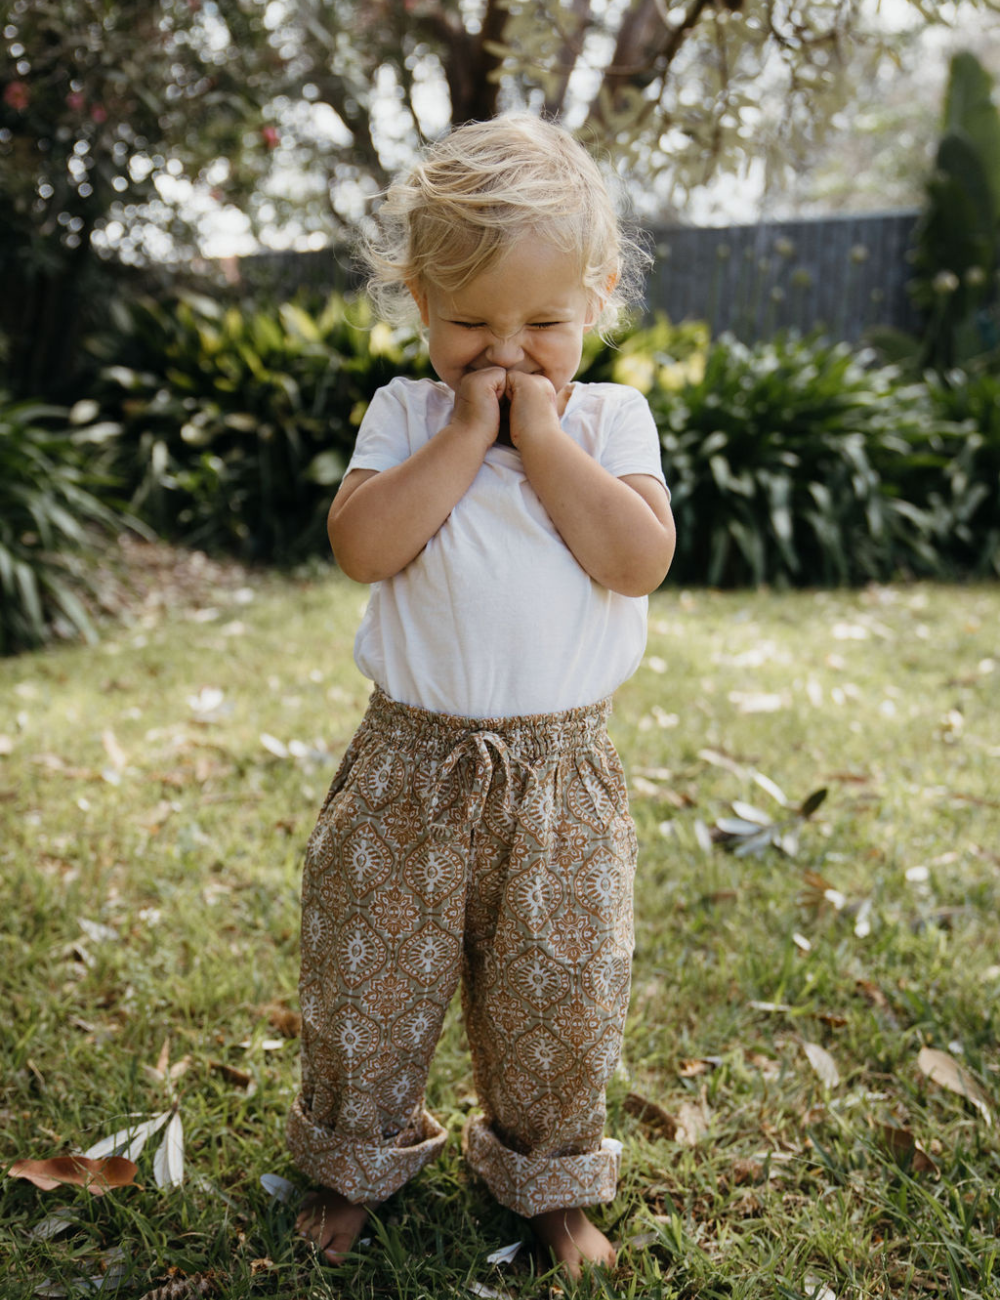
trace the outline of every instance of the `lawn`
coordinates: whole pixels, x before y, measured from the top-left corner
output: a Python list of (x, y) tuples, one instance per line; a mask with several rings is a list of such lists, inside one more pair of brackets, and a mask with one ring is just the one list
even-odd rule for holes
[[(624, 1058), (610, 1093), (608, 1131), (625, 1145), (620, 1196), (596, 1218), (622, 1246), (616, 1273), (584, 1282), (580, 1295), (706, 1298), (1000, 1297), (1000, 726), (1000, 587), (898, 586), (853, 592), (731, 593), (666, 589), (652, 600), (648, 657), (617, 698), (612, 728), (629, 774), (641, 845), (632, 1008)], [(523, 1226), (464, 1171), (456, 1140), (475, 1096), (454, 1008), (430, 1078), (429, 1104), (455, 1138), (447, 1155), (386, 1204), (367, 1244), (339, 1271), (319, 1266), (290, 1231), (295, 1209), (260, 1183), (269, 1174), (302, 1185), (283, 1150), (283, 1121), (296, 1084), (297, 889), (303, 846), (336, 761), (363, 711), (368, 686), (351, 663), (351, 642), (366, 592), (335, 574), (257, 576), (188, 560), (145, 589), (95, 647), (71, 646), (0, 662), (0, 971), (0, 1164), (84, 1150), (130, 1123), (175, 1109), (184, 1134), (184, 1171), (158, 1160), (166, 1126), (146, 1142), (136, 1183), (96, 1196), (70, 1186), (47, 1191), (8, 1176), (0, 1185), (4, 1300), (41, 1295), (361, 1297), (549, 1296), (562, 1284), (538, 1263)], [(780, 821), (781, 848), (717, 838), (745, 803)], [(491, 1265), (489, 1254), (522, 1239), (526, 1244), (510, 1265)], [(805, 820), (795, 809), (821, 789), (827, 796)]]

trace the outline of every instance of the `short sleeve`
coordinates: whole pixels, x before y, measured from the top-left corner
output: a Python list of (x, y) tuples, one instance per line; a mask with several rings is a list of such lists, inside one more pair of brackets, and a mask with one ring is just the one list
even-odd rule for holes
[(381, 472), (405, 461), (410, 456), (409, 415), (404, 390), (394, 381), (375, 392), (362, 420), (347, 472), (354, 469), (363, 469)]
[(653, 476), (667, 487), (662, 467), (659, 433), (646, 398), (637, 390), (621, 386), (609, 415), (607, 432), (603, 441), (600, 462), (607, 471), (616, 477), (638, 474)]

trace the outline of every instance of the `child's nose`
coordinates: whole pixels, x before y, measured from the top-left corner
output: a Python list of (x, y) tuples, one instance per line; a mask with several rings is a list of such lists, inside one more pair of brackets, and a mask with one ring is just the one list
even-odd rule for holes
[(504, 338), (494, 338), (487, 348), (487, 358), (493, 364), (505, 368), (509, 368), (523, 358), (523, 351), (517, 335)]

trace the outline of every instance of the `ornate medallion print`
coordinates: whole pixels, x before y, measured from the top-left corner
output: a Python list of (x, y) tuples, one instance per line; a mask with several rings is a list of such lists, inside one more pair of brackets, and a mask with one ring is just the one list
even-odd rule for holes
[(301, 1001), (303, 1016), (303, 1086), (289, 1119), (289, 1146), (298, 1165), (313, 1178), (357, 1201), (382, 1201), (439, 1153), (447, 1135), (423, 1107), (426, 1078), (448, 1004), (461, 979), (465, 1021), (483, 1114), (466, 1127), (466, 1157), (502, 1203), (525, 1215), (613, 1198), (621, 1156), (603, 1140), (604, 1088), (617, 1062), (628, 996), (635, 841), (621, 770), (605, 730), (607, 704), (546, 717), (475, 722), (393, 704), (379, 690), (341, 765), (307, 845), (303, 888)]

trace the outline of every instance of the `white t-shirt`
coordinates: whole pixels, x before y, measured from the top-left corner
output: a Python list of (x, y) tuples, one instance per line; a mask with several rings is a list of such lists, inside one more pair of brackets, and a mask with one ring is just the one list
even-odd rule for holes
[[(607, 697), (637, 669), (645, 646), (647, 599), (623, 596), (599, 585), (583, 570), (561, 538), (523, 471), (519, 452), (494, 443), (471, 486), (421, 553), (394, 577), (372, 584), (369, 603), (354, 644), (357, 667), (395, 700), (434, 711), (478, 719), (553, 712), (590, 704)], [(575, 384), (561, 419), (561, 428), (615, 477), (643, 473), (663, 481), (657, 431), (645, 399), (633, 388), (607, 383)], [(397, 378), (376, 393), (362, 422), (349, 469), (386, 470), (404, 461), (449, 423), (455, 394), (441, 381)]]

